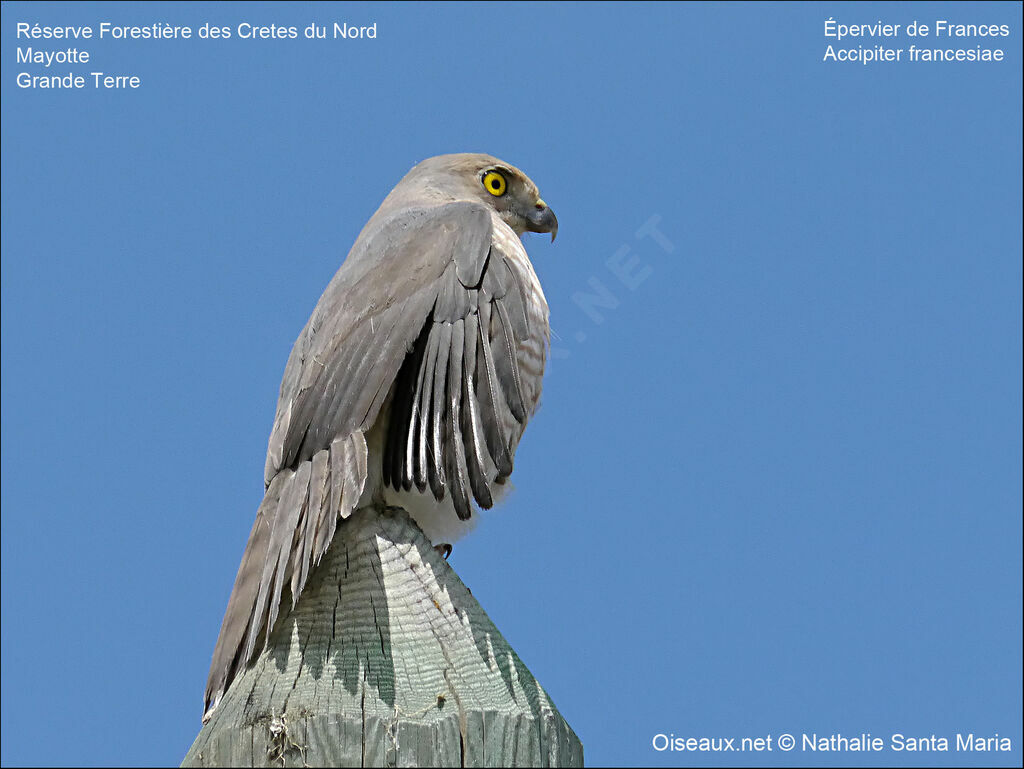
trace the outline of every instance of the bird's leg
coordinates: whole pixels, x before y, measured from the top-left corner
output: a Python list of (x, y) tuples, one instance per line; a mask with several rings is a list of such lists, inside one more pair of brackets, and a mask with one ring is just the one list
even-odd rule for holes
[(440, 544), (433, 547), (446, 561), (448, 559), (453, 549), (451, 544)]

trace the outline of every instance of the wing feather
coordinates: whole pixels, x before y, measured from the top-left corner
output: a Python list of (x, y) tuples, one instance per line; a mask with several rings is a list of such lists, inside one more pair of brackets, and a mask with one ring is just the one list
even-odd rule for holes
[(468, 472), (466, 465), (465, 448), (461, 427), (462, 364), (464, 351), (464, 322), (460, 320), (451, 325), (451, 338), (447, 377), (447, 398), (445, 424), (445, 441), (444, 450), (453, 504), (458, 517), (462, 520), (468, 520), (472, 514), (467, 490)]
[[(425, 354), (415, 348), (407, 355), (392, 400), (386, 462), (392, 467), (385, 480), (395, 489), (429, 488), (439, 502), (450, 494), (453, 507), (461, 518), (471, 515), (471, 499), (485, 509), (493, 504), (492, 483), (502, 483), (512, 472), (514, 450), (526, 422), (535, 407), (543, 365), (543, 351), (547, 343), (546, 306), (539, 292), (529, 293), (525, 285), (533, 278), (532, 268), (523, 269), (517, 259), (526, 260), (520, 244), (505, 234), (492, 240), (477, 270), (464, 261), (442, 273), (431, 316), (421, 331)], [(531, 302), (533, 296), (540, 296), (541, 305), (531, 317)]]
[(436, 499), (441, 500), (445, 498), (446, 482), (446, 464), (444, 460), (443, 439), (447, 366), (450, 354), (451, 340), (451, 325), (446, 323), (436, 323), (431, 335), (436, 335), (438, 348), (433, 377), (433, 398), (430, 427), (432, 468), (434, 471), (430, 478), (432, 490)]
[(415, 482), (419, 487), (417, 471), (417, 440), (421, 421), (420, 416), (421, 394), (425, 373), (424, 359), (428, 341), (428, 328), (426, 324), (416, 344), (415, 354), (411, 359), (410, 384), (407, 411), (408, 418), (405, 422), (410, 426), (403, 442), (400, 429), (396, 434), (396, 450), (402, 451), (402, 488), (409, 491)]
[[(434, 484), (431, 480), (430, 454), (432, 405), (433, 399), (433, 374), (436, 363), (439, 341), (436, 335), (428, 334), (424, 362), (419, 373), (419, 382), (417, 422), (415, 431), (416, 441), (416, 453), (415, 480), (417, 488), (421, 491), (425, 490), (429, 481), (433, 492)], [(429, 332), (434, 324), (429, 320), (425, 330)], [(397, 427), (401, 427), (400, 422)]]
[(499, 400), (505, 397), (500, 393), (497, 373), (487, 331), (490, 325), (491, 310), (489, 302), (480, 305), (478, 331), (479, 339), (477, 359), (478, 363), (477, 391), (479, 396), (482, 391), (483, 397), (479, 399), (484, 426), (486, 443), (497, 469), (499, 479), (507, 478), (512, 473), (513, 463), (509, 443), (509, 437), (505, 434), (503, 424), (499, 414)]
[(478, 314), (472, 311), (465, 319), (465, 323), (461, 393), (462, 406), (460, 415), (462, 430), (465, 437), (466, 457), (469, 478), (474, 497), (482, 508), (487, 509), (493, 505), (493, 498), (488, 484), (487, 473), (489, 457), (487, 453), (473, 379), (476, 369), (476, 354), (478, 342)]

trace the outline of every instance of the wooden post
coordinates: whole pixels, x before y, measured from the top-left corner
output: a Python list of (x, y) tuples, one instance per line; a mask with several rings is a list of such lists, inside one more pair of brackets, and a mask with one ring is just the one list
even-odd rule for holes
[(436, 552), (404, 510), (390, 507), (383, 511), (360, 510), (342, 524), (294, 610), (277, 622), (268, 648), (251, 668), (235, 680), (184, 758), (181, 766), (583, 766), (583, 746), (558, 710), (444, 559)]

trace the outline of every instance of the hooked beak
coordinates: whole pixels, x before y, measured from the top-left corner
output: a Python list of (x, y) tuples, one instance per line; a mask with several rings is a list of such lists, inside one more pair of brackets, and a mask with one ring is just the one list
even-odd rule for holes
[(538, 199), (532, 210), (525, 217), (527, 224), (527, 229), (532, 232), (541, 233), (550, 233), (552, 242), (553, 242), (557, 234), (558, 228), (558, 222), (554, 213), (543, 200)]

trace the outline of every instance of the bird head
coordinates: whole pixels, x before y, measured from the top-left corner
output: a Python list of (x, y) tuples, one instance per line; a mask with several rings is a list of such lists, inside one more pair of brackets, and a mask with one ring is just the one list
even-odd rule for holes
[(521, 170), (490, 155), (473, 153), (462, 153), (436, 156), (423, 161), (413, 168), (398, 186), (415, 188), (418, 194), (425, 194), (441, 199), (454, 201), (471, 200), (480, 202), (494, 209), (518, 236), (526, 232), (550, 233), (553, 242), (558, 230), (558, 222), (554, 213), (541, 197), (535, 183)]

